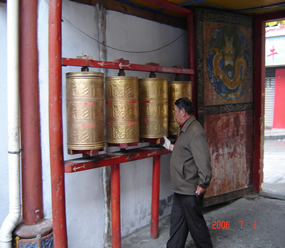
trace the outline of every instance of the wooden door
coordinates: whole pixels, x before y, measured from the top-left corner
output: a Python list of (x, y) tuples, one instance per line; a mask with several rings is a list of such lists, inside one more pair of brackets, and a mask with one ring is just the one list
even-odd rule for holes
[(252, 52), (252, 18), (246, 16), (218, 11), (198, 10), (195, 12), (196, 24), (195, 22), (196, 41), (196, 59), (197, 71), (196, 75), (197, 87), (197, 119), (204, 126), (207, 136), (211, 155), (213, 179), (206, 195), (205, 205), (210, 205), (239, 197), (253, 190), (253, 98), (252, 67), (253, 63)]

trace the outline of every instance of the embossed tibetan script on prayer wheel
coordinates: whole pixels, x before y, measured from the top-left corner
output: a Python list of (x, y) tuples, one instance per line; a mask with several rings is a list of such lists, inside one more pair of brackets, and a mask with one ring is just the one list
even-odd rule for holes
[(139, 143), (139, 122), (138, 87), (138, 78), (136, 77), (114, 76), (116, 77), (106, 77), (105, 81), (106, 103), (106, 122), (107, 126), (106, 133), (106, 138), (108, 145), (115, 144), (120, 144)]
[(68, 150), (98, 150), (104, 148), (104, 97), (103, 80), (105, 74), (87, 71), (82, 72), (70, 72), (66, 74), (66, 95), (67, 117), (67, 140)]
[(184, 97), (186, 97), (192, 100), (192, 82), (190, 81), (171, 81), (168, 83), (169, 103), (169, 119), (168, 117), (169, 123), (168, 122), (169, 128), (169, 136), (175, 136), (177, 135), (179, 130), (179, 126), (176, 121), (174, 115), (174, 104), (177, 99)]
[(168, 135), (168, 82), (166, 78), (147, 78), (145, 79), (139, 79), (139, 89), (140, 103), (139, 107), (140, 113), (140, 137), (148, 139), (156, 139), (161, 138)]

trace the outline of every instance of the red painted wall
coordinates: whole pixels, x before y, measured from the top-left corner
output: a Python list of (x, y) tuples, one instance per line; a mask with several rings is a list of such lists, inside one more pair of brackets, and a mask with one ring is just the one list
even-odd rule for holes
[(273, 124), (273, 128), (285, 128), (285, 113), (284, 109), (285, 97), (285, 69), (277, 69), (275, 73), (275, 96), (274, 109)]

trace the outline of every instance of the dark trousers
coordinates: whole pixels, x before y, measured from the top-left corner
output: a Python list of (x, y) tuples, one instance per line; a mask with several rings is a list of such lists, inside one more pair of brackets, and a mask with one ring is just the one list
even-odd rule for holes
[(170, 224), (170, 238), (167, 243), (167, 248), (184, 248), (187, 237), (189, 230), (197, 248), (213, 248), (210, 236), (209, 231), (202, 213), (203, 201), (203, 196), (187, 195), (183, 195), (174, 193)]

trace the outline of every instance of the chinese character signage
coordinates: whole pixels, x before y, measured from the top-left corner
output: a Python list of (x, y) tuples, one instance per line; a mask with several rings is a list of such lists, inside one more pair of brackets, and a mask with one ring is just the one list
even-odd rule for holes
[(285, 36), (276, 36), (278, 37), (274, 37), (266, 38), (265, 53), (265, 62), (266, 66), (274, 66), (285, 65), (285, 45), (284, 47), (285, 41)]
[(284, 45), (285, 39), (285, 25), (280, 24), (276, 26), (267, 27), (266, 29), (266, 33), (265, 54), (265, 62), (266, 66), (276, 66), (285, 65), (285, 49)]

